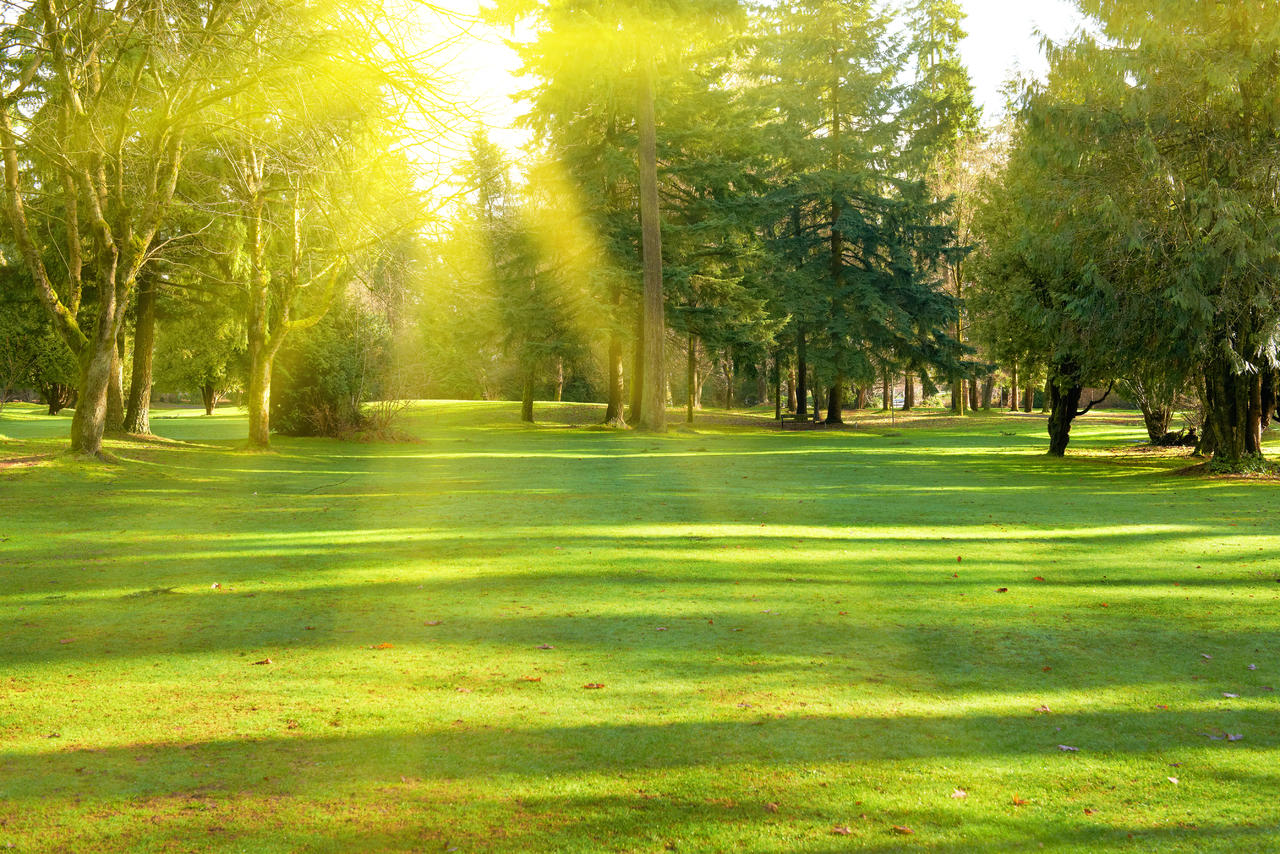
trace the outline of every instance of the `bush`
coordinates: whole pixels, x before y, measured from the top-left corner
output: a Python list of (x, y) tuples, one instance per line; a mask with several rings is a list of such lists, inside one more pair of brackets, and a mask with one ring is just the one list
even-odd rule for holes
[(388, 384), (392, 350), (390, 328), (383, 317), (359, 306), (347, 304), (336, 308), (317, 326), (288, 340), (275, 363), (272, 384), (272, 427), (285, 435), (346, 437), (369, 428), (385, 432), (391, 425), (387, 407), (378, 407), (372, 424), (363, 404), (383, 396)]

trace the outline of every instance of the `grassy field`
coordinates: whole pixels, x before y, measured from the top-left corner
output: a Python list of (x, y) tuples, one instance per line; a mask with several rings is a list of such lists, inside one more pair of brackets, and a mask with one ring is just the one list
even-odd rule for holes
[(517, 425), (515, 404), (423, 404), (406, 424), (421, 441), (386, 445), (279, 439), (270, 455), (239, 452), (243, 417), (159, 411), (152, 426), (172, 443), (111, 442), (118, 465), (84, 465), (58, 455), (69, 422), (12, 405), (0, 417), (0, 843), (19, 851), (749, 851), (1280, 851), (1280, 607), (1280, 491), (1275, 483), (1174, 475), (1186, 460), (1128, 450), (1142, 435), (1139, 421), (1104, 413), (1083, 418), (1066, 461), (1046, 460), (1041, 416), (864, 420), (860, 430), (784, 434), (722, 422), (656, 437), (565, 426), (596, 417), (588, 407), (543, 408), (539, 427)]

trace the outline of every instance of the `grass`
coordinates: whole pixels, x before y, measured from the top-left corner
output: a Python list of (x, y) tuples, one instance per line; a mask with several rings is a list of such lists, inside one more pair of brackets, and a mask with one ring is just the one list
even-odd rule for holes
[(864, 418), (860, 430), (779, 433), (720, 420), (655, 437), (564, 426), (597, 417), (589, 406), (538, 410), (553, 420), (522, 428), (513, 404), (422, 404), (407, 423), (419, 443), (387, 444), (278, 439), (272, 454), (239, 453), (243, 417), (159, 411), (152, 427), (171, 443), (111, 442), (119, 465), (80, 464), (60, 455), (68, 421), (10, 405), (0, 425), (0, 844), (21, 851), (935, 851), (1270, 851), (1280, 849), (1275, 797), (1280, 788), (1280, 622), (1276, 484), (1173, 476), (1186, 461), (1167, 454), (1113, 453), (1142, 437), (1139, 421), (1106, 413), (1082, 418), (1067, 461), (1046, 460), (1039, 416)]

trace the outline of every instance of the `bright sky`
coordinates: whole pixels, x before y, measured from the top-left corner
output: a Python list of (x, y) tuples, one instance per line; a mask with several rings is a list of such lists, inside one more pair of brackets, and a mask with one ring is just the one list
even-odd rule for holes
[[(984, 108), (987, 121), (993, 121), (1001, 114), (1004, 104), (1002, 85), (1016, 71), (1042, 76), (1047, 67), (1040, 50), (1038, 32), (1058, 41), (1081, 26), (1082, 20), (1070, 0), (960, 0), (969, 15), (965, 25), (969, 36), (961, 46), (974, 83), (978, 102)], [(520, 63), (503, 42), (504, 34), (477, 23), (452, 51), (451, 66), (455, 84), (466, 101), (482, 116), (493, 140), (513, 150), (523, 144), (524, 136), (511, 128), (521, 109), (509, 97), (523, 86), (514, 75)], [(481, 0), (437, 0), (442, 6), (465, 16), (476, 16)]]

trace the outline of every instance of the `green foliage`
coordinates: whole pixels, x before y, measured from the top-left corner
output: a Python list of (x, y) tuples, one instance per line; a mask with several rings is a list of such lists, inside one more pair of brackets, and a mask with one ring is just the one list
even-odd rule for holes
[(348, 437), (368, 426), (364, 404), (381, 398), (391, 388), (390, 359), (392, 348), (391, 330), (384, 317), (349, 299), (314, 327), (290, 338), (279, 355), (274, 365), (271, 420), (275, 431), (286, 435)]

